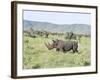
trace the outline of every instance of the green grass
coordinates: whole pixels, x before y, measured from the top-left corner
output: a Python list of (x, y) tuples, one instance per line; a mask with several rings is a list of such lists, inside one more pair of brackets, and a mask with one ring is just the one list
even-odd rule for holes
[[(77, 53), (72, 53), (72, 51), (67, 52), (65, 53), (61, 52), (57, 52), (55, 49), (49, 50), (48, 50), (44, 44), (46, 42), (51, 42), (52, 44), (52, 39), (60, 39), (64, 40), (64, 36), (54, 36), (50, 35), (49, 38), (39, 37), (39, 36), (36, 38), (32, 38), (28, 36), (25, 36), (24, 34), (24, 43), (23, 47), (24, 45), (23, 61), (23, 69), (30, 69), (34, 68), (32, 69), (41, 68), (53, 68), (68, 67), (74, 67), (85, 66), (89, 66), (91, 63), (90, 56), (91, 56), (90, 52), (91, 54), (90, 47), (91, 47), (90, 38), (82, 37), (80, 41), (79, 42), (79, 50), (78, 48), (79, 52)], [(29, 40), (28, 41), (28, 42), (25, 41)]]

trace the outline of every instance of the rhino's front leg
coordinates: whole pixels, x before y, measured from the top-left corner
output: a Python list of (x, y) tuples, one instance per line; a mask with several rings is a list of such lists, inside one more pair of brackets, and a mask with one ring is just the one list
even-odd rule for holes
[(55, 48), (57, 49), (55, 50), (59, 52), (61, 50), (59, 48)]
[(64, 49), (56, 48), (56, 51), (59, 52), (60, 52), (60, 51), (65, 53), (67, 51), (62, 50)]

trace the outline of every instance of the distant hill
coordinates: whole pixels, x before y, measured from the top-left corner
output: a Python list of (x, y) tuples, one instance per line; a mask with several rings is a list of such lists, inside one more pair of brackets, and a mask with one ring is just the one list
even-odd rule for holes
[(31, 28), (35, 29), (33, 30), (43, 31), (56, 32), (61, 33), (59, 32), (64, 32), (62, 33), (73, 31), (74, 33), (81, 34), (91, 34), (91, 26), (86, 24), (69, 24), (71, 25), (67, 24), (62, 24), (64, 25), (50, 23), (46, 22), (30, 21), (26, 20), (24, 20), (23, 23), (24, 27), (24, 31), (26, 31), (30, 29)]

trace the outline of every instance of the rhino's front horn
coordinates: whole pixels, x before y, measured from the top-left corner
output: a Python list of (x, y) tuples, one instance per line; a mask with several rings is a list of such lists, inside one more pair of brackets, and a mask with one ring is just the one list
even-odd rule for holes
[(48, 45), (46, 42), (45, 45), (50, 51), (52, 48), (52, 44), (51, 46), (49, 42)]

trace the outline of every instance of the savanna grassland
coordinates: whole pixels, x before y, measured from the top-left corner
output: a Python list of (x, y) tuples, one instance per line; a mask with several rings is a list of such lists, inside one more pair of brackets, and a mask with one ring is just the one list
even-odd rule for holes
[(59, 39), (67, 41), (66, 40), (64, 37), (66, 36), (62, 35), (58, 36), (59, 35), (49, 35), (49, 37), (47, 38), (39, 36), (38, 36), (35, 38), (29, 37), (31, 36), (25, 36), (28, 34), (24, 33), (23, 46), (24, 48), (23, 52), (24, 50), (23, 55), (23, 69), (29, 69), (44, 68), (53, 68), (68, 67), (73, 67), (88, 66), (91, 64), (91, 58), (90, 60), (91, 52), (91, 41), (90, 37), (88, 37), (82, 36), (78, 42), (78, 47), (79, 45), (78, 50), (79, 52), (78, 53), (74, 53), (71, 51), (69, 51), (65, 53), (61, 52), (57, 52), (55, 49), (49, 50), (47, 48), (44, 43), (47, 42), (52, 43), (52, 40), (55, 39)]

